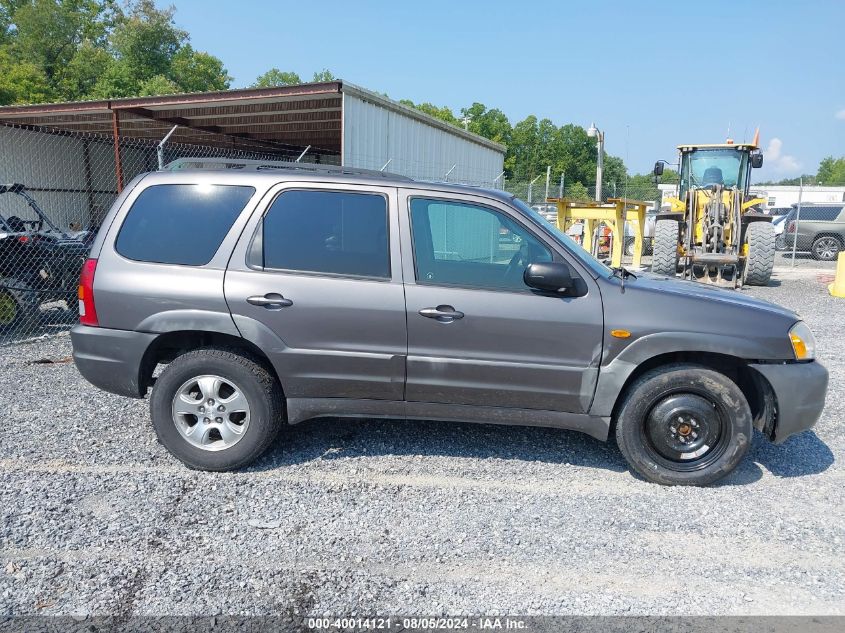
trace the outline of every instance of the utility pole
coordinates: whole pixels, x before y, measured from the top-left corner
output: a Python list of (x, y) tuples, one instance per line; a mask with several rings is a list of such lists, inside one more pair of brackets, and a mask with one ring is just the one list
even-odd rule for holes
[(598, 151), (596, 173), (596, 183), (595, 200), (601, 203), (603, 169), (604, 140), (604, 133), (600, 130), (592, 123), (587, 132), (588, 137), (597, 139), (597, 149)]
[[(795, 267), (795, 261), (797, 246), (798, 235), (800, 227), (800, 218), (803, 193), (803, 177), (801, 177), (799, 181), (799, 196), (797, 205), (796, 216), (794, 223), (795, 229), (793, 236), (792, 258), (791, 267)], [(790, 227), (786, 226), (784, 230), (786, 230)]]

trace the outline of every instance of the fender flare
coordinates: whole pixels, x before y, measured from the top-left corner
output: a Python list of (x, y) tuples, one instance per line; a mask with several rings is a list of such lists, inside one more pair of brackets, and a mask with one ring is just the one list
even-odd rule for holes
[(656, 357), (673, 352), (698, 353), (713, 353), (732, 357), (744, 362), (751, 360), (771, 359), (772, 350), (764, 345), (751, 339), (721, 334), (706, 334), (690, 332), (657, 332), (636, 340), (611, 361), (600, 367), (598, 380), (589, 413), (595, 416), (610, 416), (628, 379), (637, 368), (645, 362)]

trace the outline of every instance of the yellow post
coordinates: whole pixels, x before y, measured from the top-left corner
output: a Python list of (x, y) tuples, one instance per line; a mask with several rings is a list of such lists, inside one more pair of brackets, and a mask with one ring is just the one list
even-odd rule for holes
[(832, 296), (840, 298), (845, 298), (845, 252), (840, 252), (838, 256), (835, 278), (833, 283), (829, 285), (829, 291)]

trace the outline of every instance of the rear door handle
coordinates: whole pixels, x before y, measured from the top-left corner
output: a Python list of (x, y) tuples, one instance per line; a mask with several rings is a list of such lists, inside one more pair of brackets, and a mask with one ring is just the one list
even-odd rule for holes
[(264, 307), (272, 310), (279, 309), (293, 305), (293, 301), (284, 297), (278, 293), (269, 293), (262, 296), (258, 295), (248, 297), (246, 301), (252, 305)]
[(455, 309), (451, 306), (447, 305), (439, 305), (434, 308), (425, 308), (420, 310), (419, 314), (425, 317), (434, 319), (443, 323), (449, 323), (455, 320), (461, 319), (464, 317), (464, 313)]

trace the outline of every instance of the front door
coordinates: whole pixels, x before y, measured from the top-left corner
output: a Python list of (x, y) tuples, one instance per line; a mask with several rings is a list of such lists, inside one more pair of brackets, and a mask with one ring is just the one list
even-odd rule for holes
[(408, 401), (521, 408), (582, 413), (588, 409), (594, 390), (601, 354), (603, 320), (601, 298), (593, 279), (568, 261), (580, 290), (569, 296), (538, 293), (526, 286), (521, 278), (527, 264), (544, 261), (567, 261), (564, 253), (534, 232), (519, 214), (499, 200), (400, 189), (400, 216), (412, 240), (403, 246), (408, 335), (406, 397)]
[(402, 401), (405, 373), (406, 334), (405, 309), (395, 203), (397, 190), (388, 188), (310, 184), (296, 187), (279, 187), (271, 196), (265, 213), (251, 219), (233, 256), (225, 277), (225, 296), (241, 334), (261, 347), (282, 374), (287, 398), (356, 398)]

